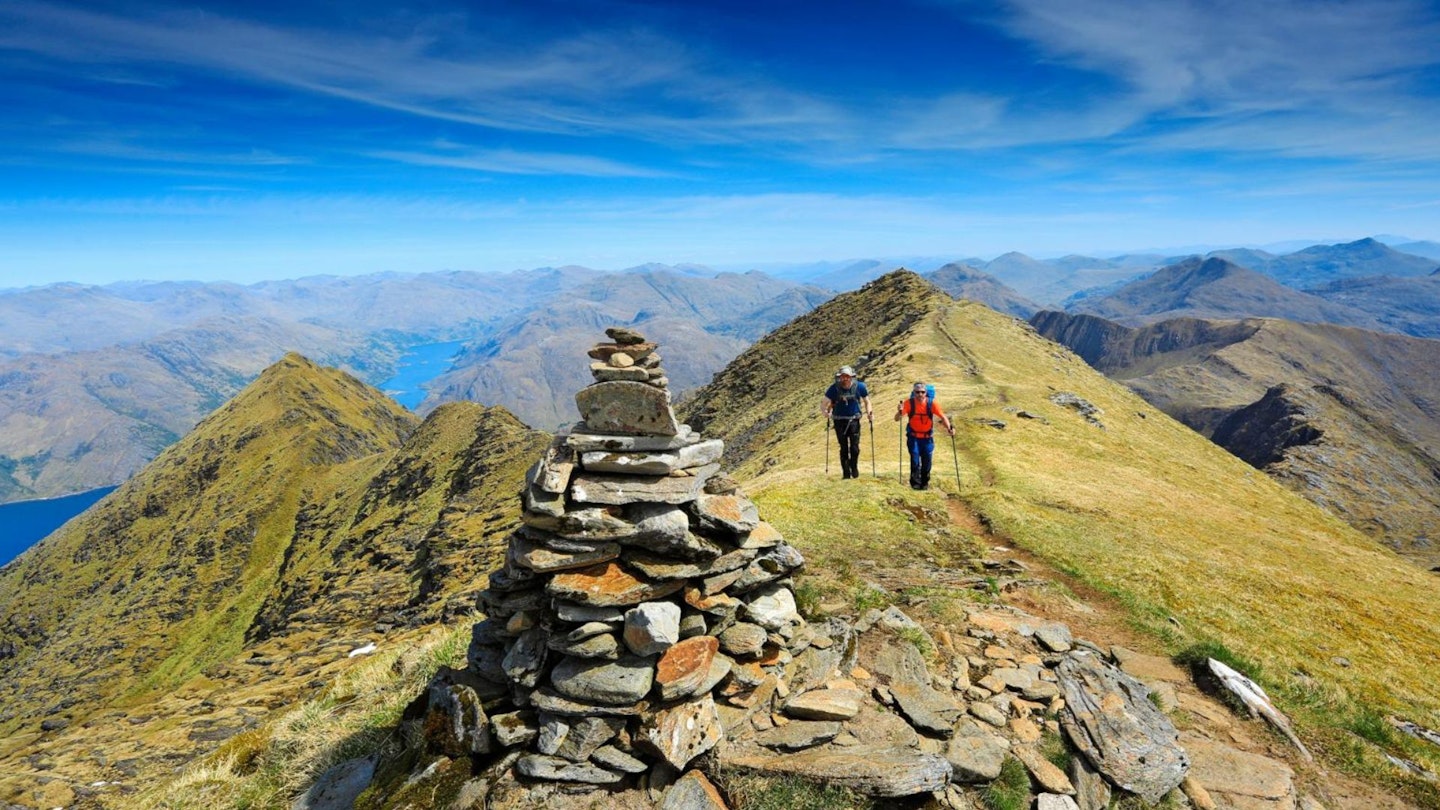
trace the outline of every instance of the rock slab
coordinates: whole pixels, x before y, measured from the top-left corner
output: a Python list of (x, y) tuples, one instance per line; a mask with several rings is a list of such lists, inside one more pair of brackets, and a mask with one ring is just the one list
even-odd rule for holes
[(842, 752), (809, 751), (779, 755), (756, 755), (722, 758), (722, 765), (772, 776), (793, 776), (835, 784), (869, 796), (891, 798), (943, 790), (950, 779), (951, 765), (942, 757), (906, 749), (893, 748), (868, 750), (857, 748)]
[(1137, 680), (1109, 664), (1097, 655), (1083, 650), (1070, 653), (1056, 668), (1065, 703), (1060, 722), (1072, 743), (1091, 764), (1117, 786), (1136, 794), (1153, 804), (1180, 784), (1189, 769), (1189, 757), (1178, 744), (1178, 733), (1170, 720), (1150, 703), (1147, 688)]

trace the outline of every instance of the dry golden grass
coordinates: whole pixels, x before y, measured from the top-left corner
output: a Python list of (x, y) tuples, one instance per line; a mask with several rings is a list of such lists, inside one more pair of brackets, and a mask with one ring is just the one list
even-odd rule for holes
[(213, 808), (285, 808), (333, 764), (381, 750), (388, 743), (406, 705), (418, 696), (441, 666), (462, 666), (473, 619), (448, 628), (434, 628), (404, 643), (389, 645), (386, 651), (344, 672), (326, 692), (285, 712), (261, 728), (232, 738), (213, 754), (187, 767), (180, 775), (116, 802), (118, 808), (181, 810), (209, 810)]

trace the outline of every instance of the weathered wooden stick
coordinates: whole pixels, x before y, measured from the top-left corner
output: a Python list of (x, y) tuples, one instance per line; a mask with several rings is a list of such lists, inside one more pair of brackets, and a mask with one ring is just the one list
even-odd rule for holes
[(1221, 662), (1211, 658), (1207, 663), (1210, 670), (1220, 681), (1222, 685), (1239, 699), (1253, 715), (1264, 718), (1281, 732), (1301, 753), (1307, 761), (1313, 762), (1313, 756), (1295, 734), (1288, 719), (1279, 710), (1275, 708), (1262, 688), (1252, 680)]

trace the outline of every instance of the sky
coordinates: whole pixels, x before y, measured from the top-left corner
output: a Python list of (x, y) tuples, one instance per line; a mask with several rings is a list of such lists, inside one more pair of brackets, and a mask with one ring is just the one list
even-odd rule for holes
[(1252, 245), (1294, 240), (1343, 241), (1383, 232), (1440, 241), (1440, 3), (1400, 0), (1185, 2), (1146, 0), (719, 2), (370, 2), (72, 2), (0, 1), (0, 287), (139, 279), (251, 280), (384, 271), (496, 270), (577, 264), (601, 268), (684, 261), (724, 267), (885, 256), (1105, 255), (1175, 245)]

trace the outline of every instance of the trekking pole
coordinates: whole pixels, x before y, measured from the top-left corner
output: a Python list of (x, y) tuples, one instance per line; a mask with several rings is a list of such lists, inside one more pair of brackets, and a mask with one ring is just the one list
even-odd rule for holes
[(830, 447), (829, 442), (830, 418), (826, 415), (824, 428), (825, 432), (824, 440), (825, 446), (825, 473), (828, 477), (829, 471), (829, 457)]
[(872, 477), (878, 478), (878, 474), (876, 466), (876, 457), (873, 422), (873, 413), (867, 415), (869, 423), (870, 435), (872, 450), (871, 454), (872, 464)]
[(961, 486), (960, 474), (958, 464), (958, 455), (956, 449), (955, 438), (952, 430), (950, 434), (952, 445), (952, 459), (954, 460), (955, 468), (955, 472), (957, 480), (957, 495)]
[(904, 462), (903, 457), (905, 450), (905, 427), (902, 421), (900, 429), (897, 451), (897, 477), (900, 483), (904, 483)]

